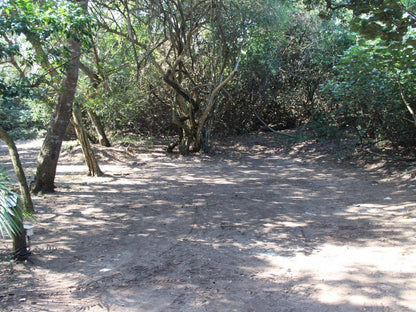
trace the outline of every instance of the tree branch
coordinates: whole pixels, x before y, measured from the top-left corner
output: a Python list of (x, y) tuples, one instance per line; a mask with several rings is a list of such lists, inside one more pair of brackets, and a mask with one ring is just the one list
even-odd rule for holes
[(199, 106), (197, 102), (189, 95), (187, 91), (186, 91), (177, 83), (171, 78), (172, 74), (172, 70), (170, 68), (166, 73), (163, 78), (165, 82), (169, 85), (180, 95), (188, 102), (191, 104), (195, 111), (199, 109)]
[(337, 5), (333, 5), (332, 2), (332, 0), (325, 0), (327, 8), (328, 9), (333, 10), (337, 10), (343, 8), (348, 8), (354, 6), (353, 4), (347, 3), (342, 3)]
[(296, 138), (296, 137), (287, 133), (282, 132), (278, 131), (275, 130), (268, 125), (265, 121), (261, 119), (257, 113), (255, 111), (255, 115), (258, 120), (268, 129), (272, 132), (279, 135), (283, 135), (291, 138)]
[(205, 108), (204, 112), (199, 121), (196, 138), (196, 146), (199, 146), (200, 134), (208, 117), (208, 116), (211, 111), (214, 104), (214, 101), (215, 97), (221, 89), (229, 83), (234, 77), (237, 72), (241, 59), (242, 50), (241, 48), (240, 53), (237, 62), (233, 70), (227, 78), (216, 86), (210, 95), (207, 103), (207, 107)]
[(97, 88), (98, 86), (102, 81), (102, 79), (90, 68), (84, 64), (85, 63), (80, 62), (80, 68), (88, 77), (92, 83), (94, 88)]
[(413, 123), (416, 128), (416, 115), (409, 102), (407, 101), (402, 84), (401, 83), (399, 75), (397, 78), (397, 83), (399, 87), (402, 100), (413, 119)]

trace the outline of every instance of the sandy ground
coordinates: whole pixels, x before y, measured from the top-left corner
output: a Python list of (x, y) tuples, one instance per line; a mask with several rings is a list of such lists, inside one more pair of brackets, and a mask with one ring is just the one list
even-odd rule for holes
[[(16, 263), (9, 260), (11, 241), (2, 239), (0, 245), (0, 311), (313, 311), (416, 311), (416, 204), (415, 199), (416, 181), (408, 169), (381, 172), (377, 166), (364, 167), (352, 161), (340, 161), (317, 150), (312, 146), (296, 145), (285, 149), (271, 134), (254, 134), (248, 136), (231, 138), (217, 143), (214, 154), (185, 157), (166, 154), (163, 146), (96, 148), (105, 177), (87, 177), (79, 147), (64, 147), (56, 179), (57, 193), (33, 197), (38, 221), (31, 243), (32, 257), (28, 263)], [(41, 141), (19, 142), (18, 147), (29, 177), (33, 175)], [(10, 159), (4, 145), (0, 145), (0, 164), (10, 170)]]

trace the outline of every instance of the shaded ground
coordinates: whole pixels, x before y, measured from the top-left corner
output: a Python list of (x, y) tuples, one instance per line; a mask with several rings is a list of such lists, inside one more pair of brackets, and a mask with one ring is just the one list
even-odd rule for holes
[[(19, 264), (8, 261), (7, 256), (12, 242), (4, 239), (0, 246), (0, 311), (359, 311), (416, 311), (416, 254), (415, 247), (416, 204), (415, 200), (416, 182), (409, 171), (381, 173), (374, 164), (372, 170), (325, 155), (310, 146), (295, 145), (290, 149), (284, 148), (270, 135), (258, 134), (220, 141), (215, 154), (186, 157), (167, 155), (159, 145), (147, 148), (119, 147), (99, 150), (100, 164), (107, 176), (100, 178), (87, 178), (79, 147), (65, 147), (56, 178), (57, 193), (34, 198), (38, 221), (32, 241), (33, 255), (30, 262)], [(26, 142), (18, 145), (27, 170), (33, 174), (40, 142)], [(7, 150), (0, 145), (0, 162), (7, 168), (11, 168)]]

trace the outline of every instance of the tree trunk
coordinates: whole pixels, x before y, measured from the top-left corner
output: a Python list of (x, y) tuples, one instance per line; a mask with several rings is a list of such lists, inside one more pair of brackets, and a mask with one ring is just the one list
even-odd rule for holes
[(13, 235), (12, 240), (13, 238), (13, 258), (19, 261), (23, 261), (28, 259), (30, 257), (31, 253), (28, 249), (28, 248), (26, 240), (26, 235), (23, 222), (23, 217), (21, 214), (21, 210), (17, 208), (15, 209), (16, 213), (19, 213), (19, 216), (13, 218), (16, 223), (17, 225), (18, 223), (18, 228), (19, 232)]
[[(13, 165), (19, 185), (21, 196), (23, 200), (23, 206), (26, 211), (30, 213), (34, 213), (33, 204), (25, 175), (16, 146), (13, 140), (4, 129), (0, 126), (0, 138), (7, 144)], [(28, 249), (26, 239), (26, 234), (24, 228), (22, 210), (18, 207), (16, 205), (14, 211), (16, 215), (12, 216), (14, 222), (17, 226), (17, 232), (12, 234), (13, 246), (13, 258), (19, 261), (23, 261), (28, 259), (31, 253)], [(20, 197), (18, 200), (20, 204)]]
[(99, 143), (103, 146), (108, 147), (112, 146), (111, 145), (107, 137), (103, 126), (99, 117), (96, 113), (91, 110), (92, 109), (87, 108), (87, 112), (96, 131), (98, 137)]
[(23, 201), (24, 208), (27, 212), (32, 213), (34, 212), (33, 205), (29, 189), (25, 175), (19, 156), (17, 149), (13, 140), (7, 133), (4, 129), (0, 127), (0, 138), (7, 144), (13, 165), (19, 185), (21, 194)]
[(179, 143), (179, 151), (181, 155), (185, 156), (189, 155), (190, 151), (190, 146), (192, 142), (192, 139), (186, 130), (187, 129), (182, 129), (182, 134)]
[(92, 149), (86, 132), (83, 126), (81, 117), (81, 113), (78, 107), (74, 104), (73, 111), (73, 116), (71, 120), (76, 132), (77, 136), (82, 148), (87, 166), (89, 171), (88, 176), (102, 176), (104, 175), (99, 166)]
[(200, 144), (201, 144), (200, 148), (204, 153), (208, 153), (211, 151), (210, 140), (211, 142), (212, 128), (213, 128), (212, 124), (212, 120), (208, 120), (206, 123), (206, 125), (201, 134)]
[(186, 89), (181, 86), (182, 78), (181, 74), (183, 70), (178, 70), (179, 74), (176, 78), (174, 73), (177, 67), (181, 67), (183, 57), (183, 53), (178, 53), (179, 55), (171, 69), (168, 70), (162, 78), (176, 93), (175, 102), (173, 109), (173, 123), (182, 128), (183, 135), (179, 143), (179, 150), (182, 155), (188, 155), (190, 151), (194, 152), (198, 152), (205, 148), (208, 149), (208, 136), (203, 136), (209, 132), (205, 129), (208, 118), (214, 107), (216, 97), (221, 90), (233, 79), (238, 69), (241, 57), (241, 50), (239, 57), (233, 71), (228, 76), (225, 80), (221, 80), (211, 91), (207, 98), (204, 110), (197, 116), (197, 113), (201, 108), (200, 102), (194, 99), (191, 92), (186, 91)]
[(232, 80), (236, 73), (240, 62), (241, 52), (240, 50), (240, 55), (234, 69), (226, 79), (218, 84), (212, 91), (208, 98), (206, 107), (205, 108), (202, 115), (199, 119), (195, 137), (195, 146), (199, 148), (200, 150), (201, 146), (201, 141), (200, 141), (203, 136), (202, 135), (205, 125), (209, 115), (213, 108), (215, 98), (221, 89), (224, 87)]
[[(63, 139), (72, 114), (72, 107), (75, 95), (78, 79), (81, 48), (81, 43), (72, 37), (68, 39), (68, 48), (70, 52), (70, 60), (67, 67), (58, 98), (54, 115), (48, 127), (47, 133), (38, 158), (38, 163), (35, 178), (32, 184), (32, 192), (36, 193), (43, 192), (53, 192), (55, 188), (54, 182), (56, 174), (56, 169)], [(85, 10), (87, 6), (87, 1), (77, 1), (85, 3)]]

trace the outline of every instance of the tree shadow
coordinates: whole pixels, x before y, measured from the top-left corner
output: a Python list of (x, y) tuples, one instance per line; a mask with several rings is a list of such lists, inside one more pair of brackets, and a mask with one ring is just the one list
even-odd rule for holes
[[(38, 297), (51, 293), (44, 289), (34, 270), (38, 267), (66, 280), (71, 287), (67, 296), (87, 307), (89, 298), (100, 298), (90, 302), (91, 306), (99, 304), (103, 310), (114, 311), (397, 311), (411, 311), (415, 306), (410, 294), (416, 290), (414, 266), (389, 269), (390, 264), (408, 259), (404, 254), (411, 254), (411, 247), (414, 243), (413, 203), (408, 196), (387, 183), (374, 184), (371, 177), (351, 169), (323, 167), (317, 164), (303, 163), (275, 152), (260, 150), (231, 157), (220, 155), (185, 158), (160, 157), (139, 167), (125, 167), (127, 174), (96, 178), (91, 184), (68, 180), (64, 171), (58, 177), (59, 194), (35, 199), (41, 211), (33, 245), (33, 263), (27, 263), (27, 280), (16, 278), (14, 292), (37, 300), (37, 306), (47, 308), (48, 302)], [(1, 298), (0, 306), (10, 302), (9, 298)], [(35, 284), (36, 293), (27, 290)], [(144, 161), (137, 154), (137, 164)]]

